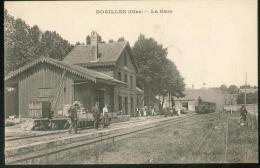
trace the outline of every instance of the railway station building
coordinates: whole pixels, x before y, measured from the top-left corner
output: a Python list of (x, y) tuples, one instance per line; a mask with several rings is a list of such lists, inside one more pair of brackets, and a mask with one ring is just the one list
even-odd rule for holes
[(35, 101), (50, 102), (46, 104), (51, 107), (52, 111), (54, 112), (53, 116), (58, 117), (61, 115), (65, 105), (70, 104), (74, 101), (79, 101), (84, 107), (87, 112), (90, 112), (96, 101), (99, 102), (101, 109), (107, 103), (110, 112), (120, 112), (121, 114), (134, 116), (136, 107), (142, 105), (143, 95), (143, 91), (136, 87), (136, 76), (138, 69), (134, 58), (131, 53), (131, 49), (127, 41), (104, 43), (98, 43), (98, 34), (92, 31), (90, 44), (86, 45), (76, 45), (74, 49), (61, 61), (55, 60), (50, 58), (42, 57), (29, 63), (15, 71), (12, 72), (5, 76), (5, 88), (12, 88), (5, 92), (6, 99), (5, 104), (6, 117), (13, 115), (19, 116), (19, 118), (30, 118), (33, 114), (29, 113), (30, 104)]

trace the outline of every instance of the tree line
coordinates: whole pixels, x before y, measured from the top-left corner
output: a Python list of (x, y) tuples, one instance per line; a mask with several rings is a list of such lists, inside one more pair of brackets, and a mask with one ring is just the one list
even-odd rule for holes
[[(245, 100), (245, 93), (243, 92), (241, 92), (238, 90), (243, 89), (257, 89), (257, 87), (256, 86), (244, 85), (239, 87), (235, 85), (231, 85), (228, 87), (224, 84), (222, 84), (219, 88), (223, 93), (228, 94), (233, 94), (237, 95), (237, 97), (235, 101), (236, 101), (236, 103), (240, 104), (244, 104)], [(252, 92), (246, 93), (246, 103), (249, 104), (254, 104), (258, 102), (258, 92), (256, 91), (254, 92)]]
[[(42, 56), (51, 58), (61, 60), (71, 51), (74, 46), (64, 39), (55, 31), (48, 31), (42, 32), (37, 25), (31, 27), (20, 18), (16, 19), (5, 10), (4, 13), (4, 44), (5, 66), (5, 74), (18, 68), (19, 68), (29, 62)], [(163, 100), (160, 105), (163, 105), (164, 99), (167, 95), (179, 97), (183, 97), (184, 96), (183, 92), (185, 87), (184, 80), (177, 68), (177, 67), (172, 61), (167, 58), (168, 54), (167, 49), (163, 45), (158, 43), (155, 39), (145, 37), (142, 33), (140, 35), (132, 48), (132, 53), (136, 61), (139, 71), (137, 75), (137, 86), (144, 90), (145, 100), (145, 104), (150, 105), (154, 102), (156, 95), (161, 96)], [(100, 35), (99, 36), (99, 43), (105, 43)], [(87, 44), (90, 44), (90, 36), (86, 37)], [(117, 41), (125, 41), (124, 37), (120, 37)], [(76, 45), (81, 45), (81, 43), (77, 41)], [(113, 40), (109, 41), (113, 43)]]
[(54, 59), (61, 60), (70, 52), (73, 47), (68, 41), (62, 38), (59, 34), (54, 31), (46, 31), (42, 32), (37, 25), (31, 27), (27, 24), (20, 18), (16, 19), (9, 14), (7, 10), (4, 10), (4, 48), (5, 74), (9, 73), (9, 72), (17, 69), (29, 62), (42, 56), (49, 57)]

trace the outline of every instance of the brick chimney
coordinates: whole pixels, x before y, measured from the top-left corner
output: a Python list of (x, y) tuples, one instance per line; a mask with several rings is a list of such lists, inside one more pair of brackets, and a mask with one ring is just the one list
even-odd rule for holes
[(91, 33), (90, 40), (90, 44), (92, 48), (93, 60), (94, 61), (98, 59), (99, 58), (98, 49), (98, 36), (97, 32), (93, 31)]

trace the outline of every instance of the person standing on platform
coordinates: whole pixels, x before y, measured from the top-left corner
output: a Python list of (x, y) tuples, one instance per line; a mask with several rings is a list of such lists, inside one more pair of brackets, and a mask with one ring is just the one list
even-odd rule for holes
[(143, 115), (143, 116), (147, 116), (147, 106), (144, 106)]
[(180, 116), (181, 114), (181, 108), (182, 108), (181, 104), (178, 104), (176, 108), (178, 109), (176, 109), (177, 111), (177, 115)]
[(102, 111), (103, 111), (102, 115), (104, 116), (102, 118), (103, 122), (103, 128), (108, 127), (109, 123), (108, 112), (108, 107), (107, 109), (108, 105), (106, 105), (104, 106)]
[(138, 120), (139, 118), (139, 114), (140, 116), (139, 112), (140, 114), (139, 109), (140, 108), (136, 107), (136, 116), (135, 116)]
[(100, 120), (100, 113), (99, 106), (99, 102), (96, 102), (94, 107), (92, 107), (92, 110), (91, 110), (93, 114), (94, 120), (94, 128), (98, 129)]
[(77, 128), (78, 114), (79, 104), (76, 100), (72, 105), (69, 110), (69, 116), (70, 124), (69, 133), (77, 133)]
[(154, 106), (151, 106), (151, 115), (154, 116), (155, 115), (155, 111)]

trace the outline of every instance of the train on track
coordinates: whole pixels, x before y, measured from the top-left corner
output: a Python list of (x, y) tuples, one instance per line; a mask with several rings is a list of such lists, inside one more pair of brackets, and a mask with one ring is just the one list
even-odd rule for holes
[(195, 112), (199, 114), (210, 113), (215, 112), (216, 110), (216, 103), (212, 102), (201, 102), (199, 105), (195, 106)]

